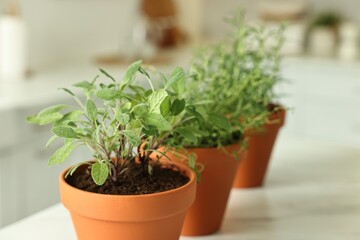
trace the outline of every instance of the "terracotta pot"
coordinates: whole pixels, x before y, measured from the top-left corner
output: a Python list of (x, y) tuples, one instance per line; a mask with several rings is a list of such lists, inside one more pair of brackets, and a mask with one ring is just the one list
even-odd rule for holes
[(126, 239), (137, 240), (178, 240), (179, 238), (186, 212), (194, 201), (196, 188), (196, 177), (194, 172), (182, 164), (177, 163), (173, 163), (165, 167), (173, 167), (178, 169), (189, 177), (190, 181), (186, 184), (176, 189), (158, 193), (142, 195), (111, 195), (92, 193), (75, 188), (66, 183), (64, 179), (65, 171), (60, 175), (60, 191), (62, 203), (70, 212), (76, 232), (78, 240), (97, 240), (101, 239), (112, 240)]
[(273, 147), (279, 130), (284, 124), (285, 118), (285, 109), (280, 107), (280, 110), (269, 117), (269, 122), (262, 127), (261, 131), (257, 131), (253, 130), (245, 131), (245, 137), (248, 138), (248, 148), (245, 152), (244, 157), (239, 165), (236, 176), (234, 182), (233, 187), (238, 188), (249, 188), (262, 186), (264, 181)]
[[(197, 187), (196, 195), (196, 199), (194, 203), (187, 213), (181, 235), (189, 236), (198, 236), (211, 234), (218, 231), (221, 226), (229, 195), (236, 172), (237, 167), (241, 158), (240, 144), (236, 144), (225, 147), (225, 148), (228, 153), (225, 153), (223, 149), (213, 148), (196, 148), (186, 149), (190, 153), (195, 153), (197, 156), (197, 162), (204, 165), (204, 169), (201, 175), (201, 179)], [(238, 156), (237, 160), (232, 154), (235, 150)], [(169, 156), (172, 156), (171, 152), (168, 152)]]

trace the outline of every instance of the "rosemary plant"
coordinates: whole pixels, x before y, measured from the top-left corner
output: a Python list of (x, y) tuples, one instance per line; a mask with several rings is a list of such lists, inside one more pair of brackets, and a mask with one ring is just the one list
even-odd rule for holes
[(199, 142), (190, 142), (185, 139), (178, 139), (186, 145), (192, 147), (212, 147), (226, 145), (239, 141), (245, 129), (258, 127), (264, 123), (270, 113), (268, 106), (275, 99), (274, 87), (280, 80), (279, 72), (281, 56), (280, 51), (283, 41), (282, 28), (267, 31), (263, 26), (252, 26), (245, 23), (243, 12), (226, 19), (233, 26), (234, 32), (233, 36), (230, 40), (214, 46), (201, 49), (194, 58), (191, 64), (190, 71), (192, 78), (187, 94), (197, 101), (206, 99), (211, 100), (205, 105), (197, 106), (193, 109), (198, 117), (186, 123), (186, 127), (191, 128)]

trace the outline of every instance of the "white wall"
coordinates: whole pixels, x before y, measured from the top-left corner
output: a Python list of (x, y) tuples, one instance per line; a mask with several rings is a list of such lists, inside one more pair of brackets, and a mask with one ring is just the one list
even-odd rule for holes
[(29, 61), (32, 69), (40, 69), (70, 61), (82, 61), (100, 54), (118, 51), (121, 40), (132, 28), (138, 3), (138, 0), (31, 0), (20, 0), (23, 17), (28, 27), (29, 37)]
[[(206, 0), (206, 4), (204, 4), (204, 15), (203, 24), (204, 33), (209, 37), (213, 37), (218, 38), (222, 36), (227, 31), (227, 26), (222, 20), (224, 16), (231, 13), (239, 7), (243, 8), (247, 10), (247, 14), (249, 18), (253, 18), (256, 14), (257, 7), (261, 1), (267, 1), (265, 0)], [(327, 10), (334, 10), (338, 12), (346, 18), (354, 20), (360, 23), (360, 16), (358, 12), (360, 8), (360, 0), (294, 0), (292, 1), (304, 1), (308, 3), (310, 16), (322, 11)], [(286, 0), (289, 1), (293, 0)]]
[[(23, 16), (28, 26), (29, 34), (29, 60), (31, 68), (36, 71), (52, 66), (71, 62), (88, 60), (102, 54), (115, 53), (122, 47), (126, 47), (122, 43), (130, 34), (135, 21), (139, 0), (18, 0), (21, 5)], [(184, 5), (192, 3), (191, 9), (196, 7), (201, 9), (202, 23), (202, 30), (206, 37), (223, 37), (227, 29), (222, 20), (224, 16), (230, 13), (240, 6), (245, 7), (248, 11), (249, 15), (253, 15), (260, 0), (175, 0), (181, 4), (179, 8), (184, 9)], [(360, 4), (360, 0), (307, 0), (315, 12), (328, 8), (335, 9), (360, 22), (358, 11)], [(4, 10), (5, 1), (0, 1), (0, 10)], [(185, 18), (190, 15), (195, 14), (188, 10)], [(202, 9), (197, 5), (200, 1), (203, 5)]]

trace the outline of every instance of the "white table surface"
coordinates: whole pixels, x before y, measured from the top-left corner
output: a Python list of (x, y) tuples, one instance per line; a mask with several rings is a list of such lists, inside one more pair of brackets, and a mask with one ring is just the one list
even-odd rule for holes
[[(233, 190), (230, 197), (228, 207), (221, 231), (214, 235), (194, 238), (181, 236), (181, 240), (305, 240), (360, 240), (360, 149), (351, 148), (333, 143), (329, 143), (300, 140), (293, 140), (281, 138), (275, 147), (270, 170), (265, 187), (261, 188), (245, 190)], [(59, 204), (4, 228), (0, 230), (0, 240), (6, 240), (75, 240), (76, 238), (68, 212), (62, 205)]]

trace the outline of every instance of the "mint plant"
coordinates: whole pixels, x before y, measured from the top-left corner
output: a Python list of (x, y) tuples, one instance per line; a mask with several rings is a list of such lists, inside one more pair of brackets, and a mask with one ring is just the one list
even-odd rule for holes
[[(66, 177), (73, 174), (78, 167), (84, 164), (90, 165), (92, 179), (98, 185), (102, 185), (109, 178), (116, 182), (117, 177), (128, 170), (128, 166), (138, 161), (148, 173), (152, 175), (152, 167), (159, 162), (151, 158), (150, 154), (154, 152), (166, 157), (164, 153), (158, 150), (159, 146), (168, 145), (181, 148), (181, 144), (175, 144), (169, 136), (180, 136), (191, 141), (197, 140), (184, 125), (185, 122), (197, 117), (189, 111), (196, 103), (183, 98), (186, 85), (186, 76), (184, 70), (176, 67), (168, 79), (163, 75), (160, 76), (164, 82), (164, 88), (155, 89), (148, 73), (141, 64), (139, 60), (129, 66), (121, 82), (117, 81), (104, 70), (99, 70), (108, 79), (108, 83), (98, 82), (99, 75), (92, 81), (85, 81), (77, 83), (73, 86), (82, 89), (85, 101), (69, 89), (63, 88), (76, 102), (78, 106), (58, 105), (47, 108), (27, 118), (27, 122), (40, 125), (52, 124), (53, 137), (49, 139), (47, 146), (57, 139), (64, 139), (64, 144), (51, 157), (48, 162), (50, 166), (64, 162), (74, 149), (82, 145), (87, 146), (92, 153), (94, 160), (90, 162), (82, 162), (74, 166), (67, 172)], [(146, 89), (135, 82), (137, 74), (142, 75), (148, 82), (150, 89)], [(189, 164), (195, 169), (195, 163), (193, 157)]]
[(198, 101), (205, 99), (213, 100), (206, 105), (196, 106), (195, 113), (198, 117), (186, 123), (186, 127), (192, 128), (199, 140), (196, 144), (180, 139), (185, 145), (195, 147), (199, 146), (208, 147), (227, 145), (239, 141), (244, 130), (250, 128), (256, 128), (265, 122), (270, 113), (268, 106), (276, 97), (273, 87), (281, 80), (279, 73), (281, 56), (280, 51), (283, 41), (283, 28), (272, 30), (267, 30), (262, 26), (251, 26), (246, 24), (244, 20), (244, 13), (240, 12), (227, 19), (234, 29), (233, 37), (229, 40), (214, 46), (201, 49), (193, 59), (190, 68), (190, 73), (192, 80), (187, 92), (191, 96)]

